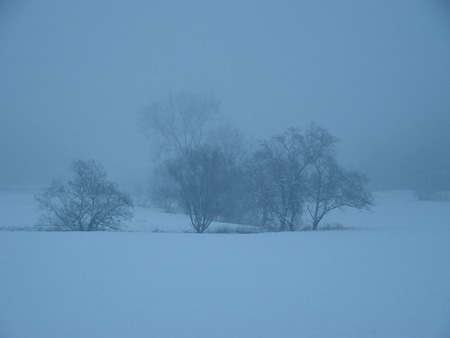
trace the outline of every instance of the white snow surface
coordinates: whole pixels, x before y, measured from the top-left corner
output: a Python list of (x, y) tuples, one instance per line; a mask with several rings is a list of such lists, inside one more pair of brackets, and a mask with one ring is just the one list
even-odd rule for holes
[[(0, 262), (0, 337), (426, 337), (450, 337), (450, 202), (418, 202), (410, 191), (376, 193), (375, 207), (366, 212), (349, 210), (332, 214), (325, 222), (338, 223), (353, 228), (349, 230), (286, 233), (236, 234), (205, 234), (183, 233), (190, 229), (186, 216), (164, 214), (146, 208), (135, 208), (135, 218), (128, 223), (125, 232), (59, 232), (11, 231), (15, 229), (31, 230), (38, 216), (33, 196), (37, 188), (0, 187), (0, 230)], [(216, 222), (213, 227), (224, 226)]]

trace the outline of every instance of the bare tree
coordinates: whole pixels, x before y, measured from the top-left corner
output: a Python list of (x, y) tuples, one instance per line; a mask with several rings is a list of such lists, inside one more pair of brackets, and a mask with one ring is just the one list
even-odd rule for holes
[(372, 203), (373, 198), (370, 193), (366, 191), (364, 186), (367, 181), (366, 177), (359, 173), (354, 171), (346, 171), (332, 162), (328, 163), (324, 162), (322, 165), (315, 167), (315, 171), (309, 179), (309, 192), (307, 209), (312, 221), (312, 230), (317, 230), (320, 222), (326, 214), (335, 209), (341, 208), (345, 206), (360, 209), (369, 207)]
[(266, 160), (265, 156), (261, 151), (257, 151), (254, 155), (248, 162), (246, 166), (246, 176), (249, 193), (248, 198), (250, 205), (249, 211), (254, 214), (255, 219), (254, 224), (262, 227), (268, 230), (275, 231), (280, 228), (272, 210), (277, 196), (278, 187), (270, 172), (271, 171), (266, 164)]
[(317, 230), (319, 224), (325, 215), (333, 210), (347, 206), (359, 209), (370, 207), (373, 199), (370, 193), (365, 190), (365, 185), (368, 179), (363, 175), (354, 171), (346, 171), (338, 166), (334, 159), (328, 157), (321, 160), (314, 164), (311, 175), (308, 180), (308, 200), (307, 209), (312, 221), (312, 230)]
[(141, 128), (153, 143), (158, 158), (163, 154), (165, 158), (178, 154), (186, 150), (193, 149), (201, 145), (207, 136), (208, 131), (220, 116), (219, 110), (220, 104), (219, 100), (210, 95), (196, 95), (182, 93), (174, 95), (168, 95), (166, 99), (162, 101), (156, 101), (151, 104), (149, 108), (142, 112), (141, 117)]
[(166, 162), (168, 167), (168, 172), (178, 184), (178, 198), (186, 213), (189, 215), (192, 227), (199, 233), (203, 233), (209, 226), (219, 213), (219, 205), (220, 197), (228, 188), (227, 183), (229, 179), (230, 171), (229, 164), (223, 153), (218, 148), (207, 146), (201, 146), (201, 147), (184, 151), (177, 157)]
[(335, 146), (336, 138), (323, 128), (311, 124), (303, 134), (297, 129), (289, 129), (284, 134), (273, 137), (269, 140), (261, 143), (259, 150), (255, 153), (250, 165), (250, 180), (253, 192), (257, 197), (255, 201), (257, 207), (261, 210), (262, 218), (261, 223), (266, 227), (270, 228), (271, 224), (276, 223), (278, 231), (292, 231), (298, 229), (303, 223), (302, 217), (306, 208), (312, 220), (312, 229), (316, 230), (320, 222), (326, 214), (332, 210), (346, 206), (361, 208), (369, 206), (372, 199), (370, 194), (365, 191), (365, 177), (359, 173), (346, 171), (337, 164)]
[(256, 185), (254, 191), (263, 207), (264, 217), (278, 220), (278, 231), (285, 231), (287, 230), (292, 231), (296, 230), (301, 220), (301, 216), (305, 194), (304, 195), (305, 177), (305, 170), (310, 162), (309, 154), (304, 137), (298, 129), (291, 128), (281, 135), (275, 136), (268, 140), (261, 143), (260, 148), (255, 155), (255, 160), (257, 164), (257, 168), (254, 172), (260, 176), (255, 178)]
[(106, 180), (106, 173), (103, 167), (98, 163), (92, 160), (86, 161), (79, 160), (72, 163), (71, 169), (74, 174), (74, 179), (65, 184), (59, 182), (55, 182), (36, 197), (39, 207), (44, 213), (41, 219), (42, 225), (52, 229), (82, 231), (115, 230), (119, 229), (122, 221), (131, 218), (131, 214), (132, 202), (130, 196), (119, 191), (116, 185)]
[(316, 230), (323, 217), (332, 210), (346, 206), (352, 207), (360, 209), (370, 206), (372, 202), (372, 195), (365, 190), (366, 177), (359, 173), (345, 170), (338, 165), (336, 158), (336, 153), (334, 145), (336, 140), (328, 131), (323, 128), (313, 125), (311, 125), (306, 132), (305, 138), (307, 143), (307, 148), (309, 153), (310, 163), (308, 167), (307, 188), (307, 204), (306, 208), (312, 221), (312, 230)]

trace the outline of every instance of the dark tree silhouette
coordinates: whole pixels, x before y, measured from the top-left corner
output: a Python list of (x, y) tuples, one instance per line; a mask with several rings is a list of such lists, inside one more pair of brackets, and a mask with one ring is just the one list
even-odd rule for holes
[(346, 206), (360, 209), (370, 206), (373, 197), (365, 189), (366, 178), (358, 172), (345, 171), (337, 164), (335, 146), (336, 138), (323, 128), (311, 124), (304, 134), (298, 129), (289, 129), (284, 133), (261, 143), (250, 164), (250, 178), (251, 188), (256, 197), (256, 207), (261, 210), (262, 218), (262, 225), (269, 229), (275, 223), (277, 231), (293, 231), (304, 225), (303, 216), (305, 209), (311, 218), (313, 231), (317, 229), (320, 222), (326, 214), (332, 210)]
[(218, 216), (220, 210), (219, 205), (220, 197), (228, 188), (227, 184), (230, 176), (230, 165), (223, 153), (217, 147), (202, 146), (202, 147), (187, 150), (174, 159), (167, 161), (168, 171), (171, 176), (178, 185), (178, 201), (190, 218), (191, 224), (195, 231), (202, 234), (209, 226), (212, 221)]
[(372, 203), (372, 197), (370, 193), (365, 190), (365, 184), (367, 180), (362, 174), (354, 171), (347, 171), (339, 167), (335, 160), (329, 156), (316, 162), (313, 166), (308, 181), (308, 198), (307, 209), (312, 221), (312, 230), (317, 230), (320, 222), (326, 214), (335, 209), (341, 208), (346, 206), (360, 209), (369, 207)]
[(98, 163), (92, 160), (86, 161), (78, 160), (73, 163), (71, 169), (74, 174), (74, 179), (65, 184), (58, 182), (53, 182), (51, 186), (35, 197), (43, 213), (40, 224), (50, 229), (65, 230), (84, 231), (115, 230), (119, 229), (122, 221), (131, 218), (132, 201), (130, 196), (119, 191), (116, 185), (106, 180), (106, 173), (103, 167)]
[(306, 147), (305, 139), (298, 129), (291, 128), (281, 135), (272, 137), (270, 140), (261, 142), (259, 150), (255, 153), (254, 162), (255, 163), (254, 170), (254, 192), (259, 200), (263, 208), (264, 219), (269, 218), (278, 222), (278, 231), (292, 231), (296, 230), (299, 223), (302, 211), (304, 198), (305, 170), (310, 161)]

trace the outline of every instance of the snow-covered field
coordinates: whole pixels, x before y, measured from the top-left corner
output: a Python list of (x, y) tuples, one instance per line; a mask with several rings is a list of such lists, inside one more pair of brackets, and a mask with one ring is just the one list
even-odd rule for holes
[[(418, 202), (410, 192), (376, 193), (376, 204), (371, 212), (348, 211), (334, 213), (325, 222), (337, 222), (353, 230), (238, 235), (182, 233), (190, 228), (186, 216), (162, 214), (143, 208), (135, 208), (135, 218), (127, 226), (128, 232), (98, 232), (90, 233), (66, 232), (0, 231), (0, 337), (450, 337), (450, 202)], [(36, 221), (37, 215), (33, 198), (34, 188), (0, 187), (0, 229), (30, 229)]]

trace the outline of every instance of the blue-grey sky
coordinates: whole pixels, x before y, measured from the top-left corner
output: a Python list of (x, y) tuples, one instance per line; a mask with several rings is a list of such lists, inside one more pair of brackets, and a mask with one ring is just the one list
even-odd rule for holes
[(419, 177), (431, 175), (437, 171), (450, 172), (450, 6), (443, 0), (314, 1), (85, 1), (36, 0), (32, 1), (4, 1), (0, 7), (0, 184), (43, 184), (66, 173), (72, 159), (92, 158), (102, 162), (112, 178), (130, 187), (143, 186), (150, 163), (148, 146), (137, 125), (138, 112), (152, 101), (163, 98), (170, 92), (210, 93), (222, 99), (222, 111), (226, 118), (255, 139), (265, 138), (292, 126), (304, 128), (311, 122), (323, 126), (340, 139), (339, 151), (342, 161), (349, 167), (367, 172), (377, 188), (405, 188)]

